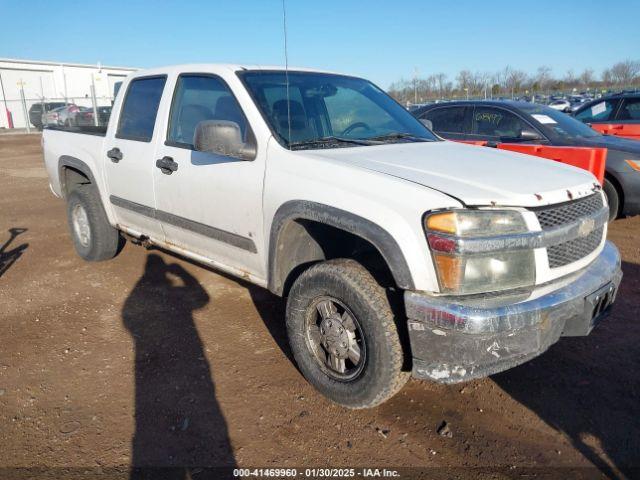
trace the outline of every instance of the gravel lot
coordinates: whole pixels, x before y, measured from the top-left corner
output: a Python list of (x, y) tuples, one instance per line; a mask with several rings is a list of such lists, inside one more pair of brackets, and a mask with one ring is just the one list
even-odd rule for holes
[[(352, 467), (421, 467), (432, 476), (448, 471), (438, 467), (501, 467), (500, 473), (487, 478), (509, 478), (529, 466), (534, 472), (564, 476), (569, 466), (585, 478), (640, 476), (640, 433), (640, 218), (617, 220), (608, 235), (622, 251), (625, 275), (613, 314), (588, 337), (563, 339), (540, 358), (494, 377), (451, 387), (413, 380), (394, 399), (373, 410), (349, 411), (327, 402), (307, 384), (291, 362), (283, 327), (284, 303), (268, 292), (165, 253), (128, 244), (114, 261), (86, 264), (74, 253), (67, 229), (64, 203), (50, 193), (38, 135), (1, 135), (0, 140), (0, 364), (0, 465), (3, 479), (35, 471), (11, 467), (68, 467), (94, 473), (118, 467), (126, 479), (129, 466)], [(460, 477), (478, 478), (482, 468), (455, 470)], [(452, 435), (439, 435), (436, 429), (445, 420)], [(207, 471), (191, 470), (192, 478), (202, 478)], [(175, 478), (189, 478), (178, 468)]]

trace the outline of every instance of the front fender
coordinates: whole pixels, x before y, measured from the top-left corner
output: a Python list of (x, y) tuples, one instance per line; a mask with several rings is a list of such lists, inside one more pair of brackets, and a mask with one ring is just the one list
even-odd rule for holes
[(403, 289), (413, 289), (414, 285), (410, 270), (400, 247), (391, 234), (381, 227), (369, 220), (347, 211), (319, 203), (303, 200), (291, 200), (280, 206), (276, 212), (271, 225), (269, 247), (269, 289), (275, 293), (282, 294), (284, 286), (284, 276), (279, 272), (278, 263), (280, 233), (288, 222), (299, 219), (310, 220), (337, 228), (360, 237), (372, 244), (380, 253), (386, 262), (398, 286)]

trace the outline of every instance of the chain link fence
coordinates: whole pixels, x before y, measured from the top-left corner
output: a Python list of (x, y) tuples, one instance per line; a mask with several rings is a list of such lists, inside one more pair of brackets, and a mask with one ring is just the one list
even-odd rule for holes
[(6, 98), (0, 105), (3, 120), (0, 124), (4, 127), (0, 131), (12, 131), (16, 133), (30, 133), (41, 130), (45, 126), (107, 126), (113, 100), (113, 96), (99, 96), (93, 95), (81, 97), (51, 97), (31, 98), (24, 96), (24, 92), (20, 90), (21, 98)]

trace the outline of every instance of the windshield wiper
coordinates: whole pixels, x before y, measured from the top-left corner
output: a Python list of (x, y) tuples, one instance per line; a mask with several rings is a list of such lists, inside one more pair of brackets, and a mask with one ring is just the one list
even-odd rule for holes
[(312, 139), (296, 142), (289, 143), (289, 148), (297, 148), (310, 146), (327, 145), (333, 145), (342, 143), (358, 145), (371, 145), (378, 142), (371, 141), (362, 139), (355, 139), (333, 136), (326, 136), (323, 137)]
[(403, 132), (392, 132), (385, 134), (367, 138), (367, 140), (380, 141), (387, 141), (399, 139), (403, 139), (410, 140), (416, 142), (425, 142), (431, 140), (421, 137), (415, 135)]

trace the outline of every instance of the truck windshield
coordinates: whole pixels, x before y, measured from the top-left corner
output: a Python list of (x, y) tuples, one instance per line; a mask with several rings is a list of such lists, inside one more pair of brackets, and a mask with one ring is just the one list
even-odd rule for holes
[(239, 74), (275, 135), (284, 146), (295, 149), (333, 148), (387, 143), (437, 141), (437, 137), (402, 107), (376, 86), (362, 79), (338, 75), (309, 72), (261, 71), (244, 71)]

